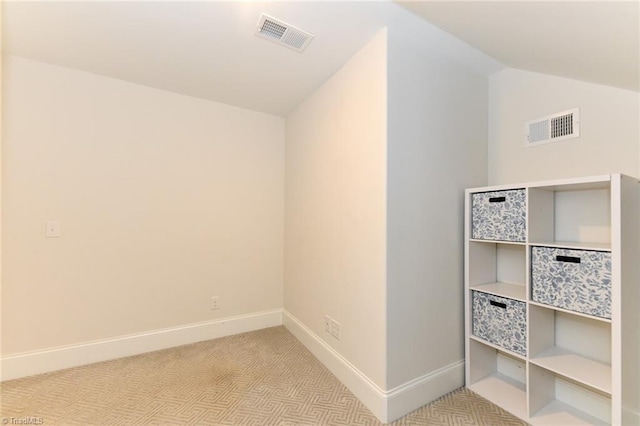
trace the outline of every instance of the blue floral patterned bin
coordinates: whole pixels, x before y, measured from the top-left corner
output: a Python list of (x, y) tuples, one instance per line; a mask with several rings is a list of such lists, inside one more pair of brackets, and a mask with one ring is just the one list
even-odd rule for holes
[(532, 300), (536, 302), (603, 318), (611, 319), (611, 253), (598, 251), (565, 249), (546, 247), (532, 247), (531, 251), (532, 279)]
[(520, 242), (524, 242), (526, 237), (526, 194), (524, 189), (476, 193), (472, 194), (472, 238), (477, 239)]
[(526, 307), (524, 302), (476, 291), (473, 291), (472, 308), (473, 335), (513, 352), (526, 356)]

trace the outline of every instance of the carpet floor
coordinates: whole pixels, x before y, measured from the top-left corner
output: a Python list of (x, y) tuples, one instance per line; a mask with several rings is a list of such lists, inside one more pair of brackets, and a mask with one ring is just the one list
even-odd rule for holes
[[(63, 425), (264, 425), (382, 425), (369, 410), (344, 386), (300, 343), (283, 326), (266, 329), (135, 356), (4, 382), (0, 385), (1, 407), (0, 413), (4, 424), (15, 424), (26, 419), (32, 424)], [(465, 388), (461, 388), (397, 420), (394, 425), (527, 425), (521, 421)]]

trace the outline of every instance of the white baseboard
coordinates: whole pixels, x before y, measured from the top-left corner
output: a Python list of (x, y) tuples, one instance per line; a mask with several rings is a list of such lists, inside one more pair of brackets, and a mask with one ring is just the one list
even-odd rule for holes
[(393, 389), (386, 391), (377, 385), (296, 318), (285, 310), (283, 314), (283, 323), (286, 328), (352, 392), (379, 420), (385, 423), (389, 423), (434, 400), (443, 395), (464, 385), (464, 361), (458, 361), (447, 366), (406, 383)]
[(454, 390), (464, 386), (464, 373), (465, 365), (464, 360), (460, 360), (404, 384), (387, 392), (388, 407), (387, 409), (388, 423), (395, 420)]
[(265, 328), (282, 325), (282, 309), (267, 311), (231, 317), (183, 326), (101, 340), (75, 345), (53, 348), (46, 350), (23, 353), (2, 357), (1, 362), (0, 377), (2, 381), (14, 379), (64, 369), (109, 360), (203, 341)]
[(283, 325), (318, 359), (381, 421), (386, 422), (387, 413), (386, 410), (386, 396), (384, 391), (343, 357), (296, 318), (285, 310), (283, 313)]

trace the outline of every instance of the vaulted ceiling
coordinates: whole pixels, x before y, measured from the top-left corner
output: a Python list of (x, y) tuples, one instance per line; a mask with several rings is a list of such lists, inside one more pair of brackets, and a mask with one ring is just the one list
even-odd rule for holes
[[(300, 0), (287, 2), (240, 1), (3, 1), (3, 52), (53, 64), (81, 70), (174, 92), (284, 116), (334, 73), (384, 26), (416, 42), (425, 43), (434, 51), (486, 75), (508, 66), (630, 89), (638, 91), (638, 2), (536, 2), (432, 1), (395, 3), (390, 1), (354, 2)], [(314, 39), (304, 53), (299, 53), (254, 36), (256, 25), (262, 12), (314, 34)]]
[(640, 1), (602, 1), (401, 1), (401, 5), (509, 67), (565, 77), (637, 91), (640, 90)]

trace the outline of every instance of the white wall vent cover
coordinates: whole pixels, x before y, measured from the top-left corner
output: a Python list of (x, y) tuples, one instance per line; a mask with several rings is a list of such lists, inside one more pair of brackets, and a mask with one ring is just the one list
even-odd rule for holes
[(312, 40), (314, 36), (307, 32), (262, 13), (258, 22), (255, 35), (300, 52), (303, 52)]
[(558, 113), (545, 117), (532, 120), (525, 123), (525, 146), (532, 146), (579, 137), (579, 108), (574, 109)]

